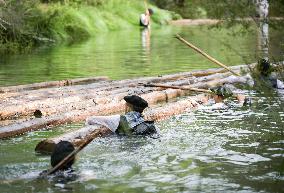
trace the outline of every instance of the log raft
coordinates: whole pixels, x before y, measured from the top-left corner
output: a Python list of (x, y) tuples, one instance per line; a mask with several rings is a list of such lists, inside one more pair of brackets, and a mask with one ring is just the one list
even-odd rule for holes
[[(222, 69), (208, 69), (210, 70), (196, 71), (155, 77), (151, 77), (117, 81), (105, 81), (101, 83), (65, 87), (61, 90), (57, 88), (52, 89), (46, 88), (30, 91), (19, 91), (14, 93), (15, 95), (10, 95), (5, 98), (5, 93), (0, 95), (4, 102), (0, 104), (1, 109), (0, 116), (5, 125), (0, 128), (0, 139), (12, 137), (28, 132), (48, 127), (51, 128), (55, 126), (67, 123), (84, 121), (88, 116), (97, 115), (107, 115), (121, 112), (124, 108), (124, 104), (123, 97), (130, 94), (138, 94), (152, 105), (182, 96), (190, 95), (192, 91), (177, 89), (148, 88), (142, 87), (139, 83), (145, 84), (150, 83), (163, 83), (167, 85), (178, 86), (191, 86), (191, 87), (207, 89), (214, 86), (230, 82), (229, 74)], [(65, 96), (66, 100), (59, 97), (49, 99), (49, 95), (45, 96), (47, 91), (55, 95), (59, 93), (64, 94), (64, 92), (73, 93)], [(36, 118), (31, 114), (36, 109), (46, 112), (42, 118)], [(235, 66), (230, 69), (238, 72), (248, 67), (244, 65), (242, 66)], [(29, 98), (34, 98), (36, 94), (38, 100), (33, 100), (29, 103)], [(27, 116), (25, 120), (20, 116), (17, 115), (21, 113)], [(12, 118), (11, 124), (7, 124), (7, 120)], [(16, 116), (7, 116), (14, 113)], [(10, 111), (2, 111), (6, 109), (10, 109)], [(21, 94), (25, 96), (21, 99)], [(47, 103), (48, 99), (51, 102)], [(25, 111), (30, 112), (25, 114)], [(15, 105), (14, 98), (16, 102)]]

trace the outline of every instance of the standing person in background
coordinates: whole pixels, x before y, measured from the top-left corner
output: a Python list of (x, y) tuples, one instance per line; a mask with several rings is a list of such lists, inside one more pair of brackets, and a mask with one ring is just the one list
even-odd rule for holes
[(149, 10), (147, 7), (145, 13), (141, 14), (140, 17), (140, 26), (142, 26), (146, 28), (150, 26), (150, 18), (152, 14), (153, 16), (153, 12), (154, 13), (152, 9), (149, 8)]

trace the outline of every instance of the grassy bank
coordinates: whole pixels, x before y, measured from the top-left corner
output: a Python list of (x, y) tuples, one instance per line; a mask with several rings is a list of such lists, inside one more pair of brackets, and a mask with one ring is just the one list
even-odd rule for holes
[[(40, 1), (38, 0), (18, 1), (8, 0), (3, 2), (0, 11), (0, 53), (13, 53), (30, 50), (36, 46), (46, 44), (70, 41), (79, 41), (94, 36), (98, 33), (103, 33), (112, 30), (121, 30), (138, 27), (139, 16), (145, 9), (143, 0), (92, 0), (82, 1), (78, 0), (60, 1), (55, 0), (51, 1), (45, 0)], [(153, 5), (149, 6), (154, 9), (155, 13), (152, 18), (152, 23), (153, 27), (165, 24), (171, 19), (180, 18), (177, 14), (157, 8)]]

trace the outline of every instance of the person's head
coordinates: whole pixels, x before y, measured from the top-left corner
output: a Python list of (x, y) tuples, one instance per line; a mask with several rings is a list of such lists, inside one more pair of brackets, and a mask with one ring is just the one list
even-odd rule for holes
[(125, 96), (124, 99), (126, 102), (126, 107), (131, 111), (135, 111), (141, 113), (142, 113), (145, 108), (149, 106), (148, 105), (147, 101), (146, 101), (142, 98), (136, 95), (133, 95), (129, 96)]
[(149, 8), (148, 11), (148, 12), (150, 16), (154, 14), (154, 13), (153, 9)]
[(266, 76), (268, 76), (272, 71), (272, 67), (268, 59), (263, 58), (259, 60), (258, 63), (257, 68), (260, 74)]
[(219, 86), (217, 87), (211, 88), (210, 90), (212, 91), (214, 100), (217, 102), (215, 103), (221, 102), (226, 98), (231, 97), (233, 94), (231, 90), (231, 89), (228, 88), (224, 86)]
[[(55, 147), (51, 155), (51, 163), (52, 167), (54, 167), (61, 161), (71, 153), (73, 152), (75, 148), (74, 147), (72, 143), (67, 141), (60, 141)], [(75, 157), (73, 157), (72, 160), (65, 164), (61, 169), (61, 170), (65, 170), (70, 169), (75, 161)]]

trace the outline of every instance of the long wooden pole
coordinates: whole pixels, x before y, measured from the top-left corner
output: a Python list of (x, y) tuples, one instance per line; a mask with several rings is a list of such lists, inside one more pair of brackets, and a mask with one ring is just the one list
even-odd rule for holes
[(144, 0), (144, 4), (146, 11), (148, 9), (147, 2), (148, 1)]
[(212, 91), (204, 89), (195, 88), (189, 87), (175, 86), (171, 86), (159, 84), (144, 84), (145, 87), (154, 87), (169, 88), (178, 89), (185, 90), (189, 90), (199, 92), (208, 93), (212, 94)]
[(182, 42), (202, 55), (204, 56), (211, 61), (226, 69), (235, 75), (239, 76), (241, 75), (233, 71), (225, 65), (220, 62), (203, 51), (187, 41), (178, 34), (177, 33), (175, 37)]

